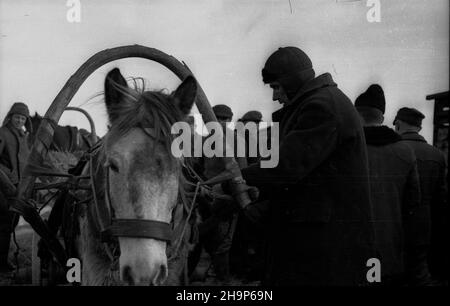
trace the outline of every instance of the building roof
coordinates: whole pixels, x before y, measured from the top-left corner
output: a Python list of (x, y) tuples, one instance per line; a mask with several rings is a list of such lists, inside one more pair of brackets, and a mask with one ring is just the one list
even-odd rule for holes
[(425, 98), (428, 100), (435, 100), (448, 98), (449, 91), (445, 91), (447, 92), (436, 93), (436, 94), (429, 95)]

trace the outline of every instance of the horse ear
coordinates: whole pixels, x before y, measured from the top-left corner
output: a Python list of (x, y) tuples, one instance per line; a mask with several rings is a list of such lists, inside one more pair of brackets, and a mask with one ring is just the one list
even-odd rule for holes
[(116, 109), (118, 104), (119, 106), (124, 97), (124, 88), (128, 87), (127, 83), (125, 79), (118, 68), (113, 68), (107, 75), (105, 79), (105, 88), (104, 92), (105, 96), (105, 102), (109, 118), (110, 118), (110, 122), (113, 122), (115, 118), (113, 110)]
[(181, 110), (184, 115), (188, 115), (195, 101), (196, 96), (198, 87), (197, 82), (193, 76), (188, 76), (178, 87), (173, 94), (174, 102), (177, 107)]

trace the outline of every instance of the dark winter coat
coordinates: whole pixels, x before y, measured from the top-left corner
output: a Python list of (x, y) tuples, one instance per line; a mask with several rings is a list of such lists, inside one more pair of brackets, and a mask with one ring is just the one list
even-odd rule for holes
[(385, 126), (364, 128), (368, 150), (370, 176), (371, 196), (377, 249), (380, 255), (382, 278), (399, 276), (404, 273), (406, 252), (405, 241), (405, 226), (407, 226), (409, 214), (420, 205), (420, 190), (416, 159), (413, 151), (409, 146), (401, 142), (401, 137), (391, 129)]
[[(448, 244), (449, 234), (449, 212), (447, 198), (446, 166), (446, 162), (444, 154), (436, 148), (428, 144), (424, 138), (417, 133), (411, 132), (402, 135), (403, 142), (411, 147), (414, 151), (417, 159), (421, 191), (422, 196), (421, 209), (416, 215), (423, 225), (418, 230), (421, 238), (417, 241), (417, 245), (429, 245), (431, 240), (431, 251), (429, 261), (430, 268), (432, 273), (441, 277), (444, 273), (448, 278), (449, 258), (449, 249)], [(431, 226), (429, 223), (431, 219)]]
[(17, 184), (19, 181), (30, 152), (28, 145), (28, 133), (20, 132), (9, 123), (0, 128), (0, 168), (9, 178), (13, 184)]
[(357, 112), (345, 94), (338, 89), (329, 73), (317, 77), (302, 86), (293, 99), (281, 109), (273, 114), (273, 122), (279, 122), (280, 130), (279, 164), (276, 168), (270, 169), (259, 168), (259, 164), (243, 169), (243, 175), (249, 185), (257, 186), (265, 193), (270, 193), (270, 220), (266, 227), (269, 232), (269, 248), (266, 283), (277, 285), (366, 285), (367, 259), (374, 257), (374, 236), (371, 220), (371, 209), (369, 193), (368, 168), (367, 154), (363, 130)]

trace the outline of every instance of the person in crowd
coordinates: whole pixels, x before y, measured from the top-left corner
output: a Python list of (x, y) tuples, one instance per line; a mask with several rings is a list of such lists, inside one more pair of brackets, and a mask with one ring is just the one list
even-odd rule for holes
[(244, 214), (256, 222), (262, 219), (268, 232), (264, 284), (282, 286), (321, 286), (330, 285), (351, 286), (368, 285), (367, 274), (367, 261), (375, 256), (369, 185), (367, 153), (363, 129), (357, 112), (350, 100), (337, 86), (329, 73), (316, 76), (312, 63), (307, 54), (297, 47), (283, 47), (274, 52), (267, 60), (262, 71), (263, 82), (270, 85), (273, 91), (272, 99), (281, 103), (282, 108), (271, 115), (273, 122), (279, 123), (279, 164), (274, 168), (261, 168), (259, 162), (241, 170), (247, 184), (261, 190), (260, 203), (265, 203), (263, 194), (267, 195), (269, 206), (267, 214), (257, 203), (246, 206)]
[[(368, 153), (371, 193), (371, 199), (373, 207), (373, 216), (376, 239), (376, 245), (381, 265), (381, 285), (388, 286), (399, 286), (404, 285), (405, 277), (411, 277), (411, 273), (418, 270), (414, 268), (412, 272), (405, 271), (405, 259), (414, 254), (412, 248), (407, 246), (407, 242), (413, 240), (407, 235), (409, 216), (420, 204), (420, 190), (416, 156), (410, 147), (401, 141), (401, 137), (393, 130), (383, 125), (386, 103), (383, 89), (378, 84), (373, 84), (355, 100), (355, 106), (359, 113), (363, 124)], [(414, 227), (415, 223), (409, 226)]]
[(428, 274), (427, 263), (432, 276), (439, 281), (448, 282), (449, 268), (449, 258), (450, 256), (448, 244), (449, 238), (449, 212), (447, 198), (447, 191), (446, 170), (447, 168), (444, 154), (436, 148), (428, 144), (424, 138), (419, 133), (422, 127), (422, 122), (425, 117), (422, 113), (413, 108), (408, 108), (404, 107), (399, 110), (395, 118), (394, 124), (396, 130), (400, 135), (404, 143), (410, 146), (413, 150), (417, 158), (421, 193), (422, 197), (420, 210), (414, 215), (423, 226), (415, 228), (420, 235), (417, 243), (416, 252), (421, 264), (418, 272), (419, 276), (413, 284), (419, 284), (428, 283), (427, 274)]
[[(29, 155), (28, 136), (31, 131), (31, 124), (28, 106), (21, 102), (15, 102), (7, 114), (0, 130), (0, 170), (4, 173), (3, 177), (7, 177), (10, 183), (17, 187), (20, 180)], [(11, 235), (18, 222), (18, 215), (9, 211), (9, 202), (4, 192), (0, 189), (0, 272), (9, 272), (15, 268), (8, 262), (8, 257)]]
[(262, 120), (262, 116), (261, 112), (254, 110), (253, 110), (245, 113), (239, 121), (243, 122), (244, 124), (249, 122), (253, 122), (257, 124), (258, 125)]

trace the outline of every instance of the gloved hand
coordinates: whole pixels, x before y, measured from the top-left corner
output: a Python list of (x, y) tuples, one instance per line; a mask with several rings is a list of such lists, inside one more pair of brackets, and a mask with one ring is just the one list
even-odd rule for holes
[(250, 186), (246, 185), (246, 190), (249, 195), (250, 198), (252, 202), (256, 202), (258, 200), (259, 196), (260, 193), (258, 188), (253, 186)]
[[(259, 196), (260, 193), (258, 188), (256, 187), (247, 185), (245, 182), (241, 183), (241, 187), (243, 192), (247, 192), (252, 202), (254, 202), (258, 200)], [(231, 186), (231, 181), (227, 181), (223, 183), (222, 184), (222, 188), (225, 193), (230, 195), (234, 195), (233, 194)]]

